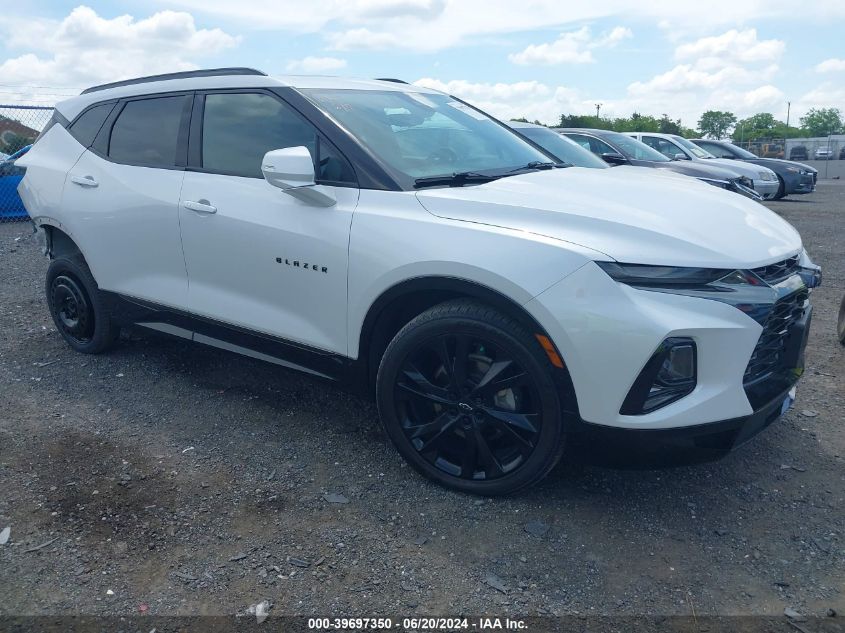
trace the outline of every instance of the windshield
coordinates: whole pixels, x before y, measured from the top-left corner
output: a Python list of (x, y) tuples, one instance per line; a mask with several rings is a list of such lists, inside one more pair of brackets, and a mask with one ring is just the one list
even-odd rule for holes
[(626, 157), (630, 159), (641, 160), (656, 162), (672, 162), (669, 158), (645, 144), (631, 137), (624, 134), (613, 132), (604, 132), (600, 137), (612, 144)]
[(608, 164), (591, 152), (583, 148), (575, 142), (548, 128), (524, 128), (520, 127), (516, 130), (536, 143), (559, 160), (579, 167), (596, 168), (608, 168)]
[(715, 158), (715, 156), (684, 138), (676, 135), (672, 135), (672, 140), (683, 147), (697, 158)]
[(483, 113), (446, 95), (413, 92), (336, 89), (305, 89), (301, 91), (351, 133), (380, 159), (383, 165), (408, 187), (418, 179), (467, 172), (502, 175), (535, 162), (548, 163), (550, 158), (514, 133)]
[(730, 152), (737, 156), (741, 158), (750, 159), (755, 159), (760, 158), (752, 153), (746, 150), (734, 145), (730, 143), (724, 143), (730, 147)]

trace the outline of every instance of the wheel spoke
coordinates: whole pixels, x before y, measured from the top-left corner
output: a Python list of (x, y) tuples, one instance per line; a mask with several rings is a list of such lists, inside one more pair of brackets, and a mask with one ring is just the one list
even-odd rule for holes
[(537, 430), (532, 420), (538, 418), (537, 414), (512, 412), (485, 406), (482, 410), (489, 416), (507, 424), (535, 434)]
[(447, 341), (447, 337), (440, 337), (436, 342), (434, 351), (436, 352), (450, 383), (452, 383), (453, 377), (453, 359), (449, 352)]
[(491, 418), (491, 425), (508, 434), (521, 444), (527, 449), (534, 449), (534, 444), (523, 436), (512, 426), (496, 418)]
[(489, 478), (497, 477), (503, 475), (503, 470), (478, 426), (475, 426), (473, 430), (477, 447), (478, 459), (484, 467), (485, 475)]
[(467, 376), (469, 349), (470, 339), (464, 335), (455, 335), (455, 350), (452, 381), (454, 387), (459, 390), (464, 387), (467, 380)]
[(427, 392), (405, 383), (400, 382), (396, 384), (397, 388), (412, 396), (419, 398), (428, 402), (444, 405), (449, 405), (454, 404), (449, 400), (439, 395)]
[(435, 420), (430, 423), (417, 427), (415, 431), (411, 434), (411, 439), (417, 439), (430, 433), (434, 433), (431, 437), (424, 441), (423, 445), (419, 448), (419, 452), (424, 452), (437, 445), (442, 438), (449, 432), (458, 418), (445, 412), (438, 416)]
[[(499, 360), (491, 364), (487, 371), (475, 387), (474, 391), (483, 392), (487, 390), (492, 385), (498, 384), (496, 381), (499, 376), (504, 372), (513, 364), (511, 360)], [(500, 390), (502, 387), (498, 387)]]
[(468, 432), (466, 435), (465, 451), (462, 457), (461, 470), (461, 477), (471, 479), (475, 471), (478, 459), (478, 445), (476, 435), (472, 432)]
[(416, 387), (402, 383), (398, 383), (399, 387), (433, 401), (443, 403), (447, 403), (447, 390), (433, 383), (412, 363), (408, 363), (402, 371), (405, 376), (416, 384)]

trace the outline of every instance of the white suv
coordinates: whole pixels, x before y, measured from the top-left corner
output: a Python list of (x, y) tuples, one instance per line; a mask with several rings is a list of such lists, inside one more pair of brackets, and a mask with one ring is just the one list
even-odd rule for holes
[(554, 163), (534, 144), (476, 108), (440, 92), (398, 82), (314, 77), (272, 78), (250, 69), (221, 69), (144, 78), (92, 88), (58, 105), (53, 120), (21, 163), (28, 169), (19, 191), (51, 257), (46, 283), (48, 304), (58, 329), (73, 349), (92, 354), (109, 348), (123, 325), (135, 324), (300, 370), (374, 394), (387, 433), (403, 456), (420, 472), (452, 488), (489, 495), (512, 492), (539, 480), (556, 464), (568, 437), (597, 431), (652, 447), (668, 443), (721, 455), (773, 421), (791, 405), (809, 325), (808, 287), (818, 279), (794, 228), (756, 202), (690, 179), (625, 169), (587, 169)]

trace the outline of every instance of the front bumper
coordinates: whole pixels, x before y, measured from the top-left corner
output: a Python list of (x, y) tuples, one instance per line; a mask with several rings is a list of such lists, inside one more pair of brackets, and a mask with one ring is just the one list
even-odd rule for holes
[(769, 199), (776, 195), (779, 188), (779, 180), (770, 181), (770, 180), (755, 179), (753, 182), (754, 190), (758, 193), (765, 199)]
[[(788, 302), (789, 325), (789, 354), (778, 352), (776, 367), (770, 363), (772, 338), (781, 330), (780, 321), (766, 321), (765, 329), (757, 319), (765, 318), (761, 313), (749, 314), (725, 302), (695, 296), (640, 290), (615, 282), (596, 265), (586, 265), (525, 305), (553, 340), (566, 364), (577, 399), (579, 417), (585, 424), (629, 431), (676, 430), (745, 419), (756, 414), (774, 395), (792, 387), (800, 376), (801, 356), (793, 350), (803, 352), (809, 323), (809, 304), (803, 299)], [(697, 346), (697, 384), (692, 392), (676, 401), (649, 412), (633, 415), (620, 413), (623, 402), (641, 371), (659, 346), (669, 337), (691, 338)], [(772, 289), (772, 306), (799, 291), (806, 295), (806, 289), (795, 274), (784, 288)]]
[(778, 420), (789, 410), (795, 399), (795, 386), (778, 393), (749, 415), (722, 421), (673, 429), (661, 429), (639, 430), (613, 428), (581, 422), (572, 436), (572, 444), (580, 448), (580, 452), (613, 465), (649, 467), (664, 465), (675, 465), (719, 459), (741, 446)]
[(815, 189), (815, 180), (813, 174), (798, 174), (793, 178), (785, 181), (785, 194), (801, 194), (812, 193)]

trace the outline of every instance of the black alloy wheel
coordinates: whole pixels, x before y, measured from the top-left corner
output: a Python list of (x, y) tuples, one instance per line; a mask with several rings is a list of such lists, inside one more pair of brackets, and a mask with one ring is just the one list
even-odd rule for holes
[(390, 344), (379, 372), (379, 408), (386, 429), (405, 458), (422, 473), (455, 489), (478, 494), (505, 494), (530, 484), (544, 476), (559, 458), (562, 447), (562, 425), (558, 396), (549, 370), (551, 365), (536, 340), (514, 321), (485, 307), (462, 300), (436, 306), (407, 325)]
[(523, 465), (535, 448), (542, 424), (539, 393), (526, 371), (495, 343), (463, 333), (447, 334), (435, 336), (420, 344), (405, 359), (395, 387), (394, 399), (403, 431), (415, 450), (430, 464), (452, 476), (470, 480), (489, 480), (502, 477)]

